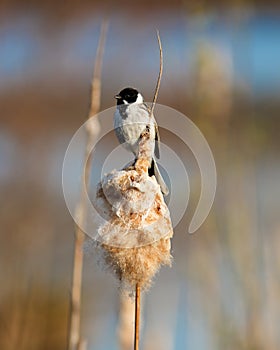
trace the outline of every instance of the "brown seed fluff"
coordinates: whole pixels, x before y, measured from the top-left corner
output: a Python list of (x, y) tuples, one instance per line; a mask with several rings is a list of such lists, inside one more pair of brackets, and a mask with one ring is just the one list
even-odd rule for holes
[(163, 238), (152, 244), (140, 247), (132, 248), (118, 248), (105, 245), (101, 245), (103, 252), (104, 261), (107, 267), (116, 274), (117, 277), (126, 287), (133, 288), (138, 282), (142, 290), (148, 289), (150, 286), (153, 278), (162, 265), (166, 265), (171, 266), (172, 258), (170, 251), (170, 238)]

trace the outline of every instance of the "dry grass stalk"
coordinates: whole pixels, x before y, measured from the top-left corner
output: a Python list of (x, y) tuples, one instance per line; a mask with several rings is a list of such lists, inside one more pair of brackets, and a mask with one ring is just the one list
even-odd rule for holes
[(162, 76), (163, 70), (163, 54), (161, 41), (159, 32), (157, 29), (156, 34), (157, 32), (157, 38), (159, 47), (160, 61), (160, 67), (157, 82), (153, 99), (152, 107), (151, 108), (151, 113), (150, 113), (152, 116), (154, 109), (157, 99), (160, 85), (160, 84)]
[[(82, 183), (81, 195), (80, 202), (77, 207), (77, 214), (79, 222), (83, 222), (87, 217), (86, 207), (84, 204), (90, 180), (90, 171), (93, 159), (91, 151), (93, 143), (99, 131), (98, 121), (95, 118), (89, 119), (98, 113), (100, 108), (102, 59), (104, 50), (106, 34), (108, 25), (107, 22), (103, 22), (102, 24), (95, 62), (92, 84), (91, 97), (91, 104), (88, 119), (91, 120), (87, 129), (87, 145), (85, 155), (84, 183)], [(68, 349), (73, 350), (86, 349), (86, 343), (81, 339), (80, 334), (81, 295), (82, 278), (83, 262), (83, 254), (84, 234), (79, 225), (76, 225), (75, 234), (74, 261), (71, 294), (70, 317), (70, 323), (68, 341)]]
[(139, 283), (137, 283), (135, 289), (135, 322), (134, 341), (134, 350), (139, 350), (139, 341), (140, 323), (140, 287)]

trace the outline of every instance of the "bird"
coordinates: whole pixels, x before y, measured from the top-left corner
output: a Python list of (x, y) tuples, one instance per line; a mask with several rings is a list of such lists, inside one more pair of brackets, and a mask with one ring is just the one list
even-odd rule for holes
[(160, 141), (158, 127), (154, 115), (150, 115), (152, 110), (145, 104), (143, 96), (137, 89), (130, 87), (126, 87), (119, 92), (118, 94), (114, 96), (117, 101), (116, 109), (114, 115), (114, 130), (119, 142), (123, 145), (123, 147), (134, 154), (136, 162), (138, 153), (141, 134), (148, 128), (150, 131), (150, 135), (154, 143), (154, 153), (149, 170), (149, 177), (154, 175), (161, 189), (162, 193), (166, 196), (169, 194), (169, 190), (159, 170), (155, 157), (159, 159), (160, 155), (159, 142)]

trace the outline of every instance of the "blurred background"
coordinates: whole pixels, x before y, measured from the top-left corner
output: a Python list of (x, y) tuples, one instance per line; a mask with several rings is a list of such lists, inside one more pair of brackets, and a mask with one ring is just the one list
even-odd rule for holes
[[(113, 96), (122, 88), (131, 85), (140, 89), (148, 101), (152, 99), (158, 71), (158, 49), (154, 30), (159, 27), (164, 51), (164, 72), (158, 102), (179, 110), (196, 123), (205, 136), (215, 157), (218, 179), (216, 198), (209, 216), (199, 231), (192, 235), (186, 233), (200, 193), (199, 180), (190, 166), (191, 201), (186, 214), (175, 230), (172, 250), (174, 258), (173, 268), (162, 268), (143, 305), (142, 350), (214, 349), (280, 349), (280, 228), (279, 209), (280, 187), (279, 137), (280, 87), (280, 9), (277, 1), (161, 1), (122, 2), (104, 1), (63, 2), (51, 1), (0, 1), (0, 198), (1, 203), (0, 272), (0, 349), (56, 350), (66, 348), (74, 242), (74, 224), (64, 202), (61, 183), (61, 171), (64, 154), (71, 137), (86, 119), (89, 105), (92, 71), (102, 18), (108, 16), (110, 23), (105, 50), (102, 85), (102, 109), (114, 106)], [(83, 280), (82, 336), (87, 339), (88, 349), (102, 350), (117, 349), (116, 329), (118, 321), (119, 295), (117, 283), (111, 275), (100, 270), (94, 259), (94, 252), (87, 246)], [(190, 164), (194, 164), (190, 151), (163, 131), (161, 139)], [(117, 144), (112, 134), (111, 144)]]

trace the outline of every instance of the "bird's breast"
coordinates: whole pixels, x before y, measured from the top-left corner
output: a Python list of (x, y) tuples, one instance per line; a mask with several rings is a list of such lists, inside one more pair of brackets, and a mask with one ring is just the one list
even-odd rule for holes
[(136, 105), (136, 106), (131, 105), (127, 107), (125, 113), (117, 108), (114, 117), (114, 125), (116, 134), (120, 143), (124, 144), (124, 147), (130, 150), (134, 153), (137, 153), (137, 150), (140, 136), (146, 128), (148, 124), (150, 127), (151, 133), (151, 137), (154, 138), (154, 128), (151, 128), (151, 124), (154, 124), (149, 115), (148, 111)]

